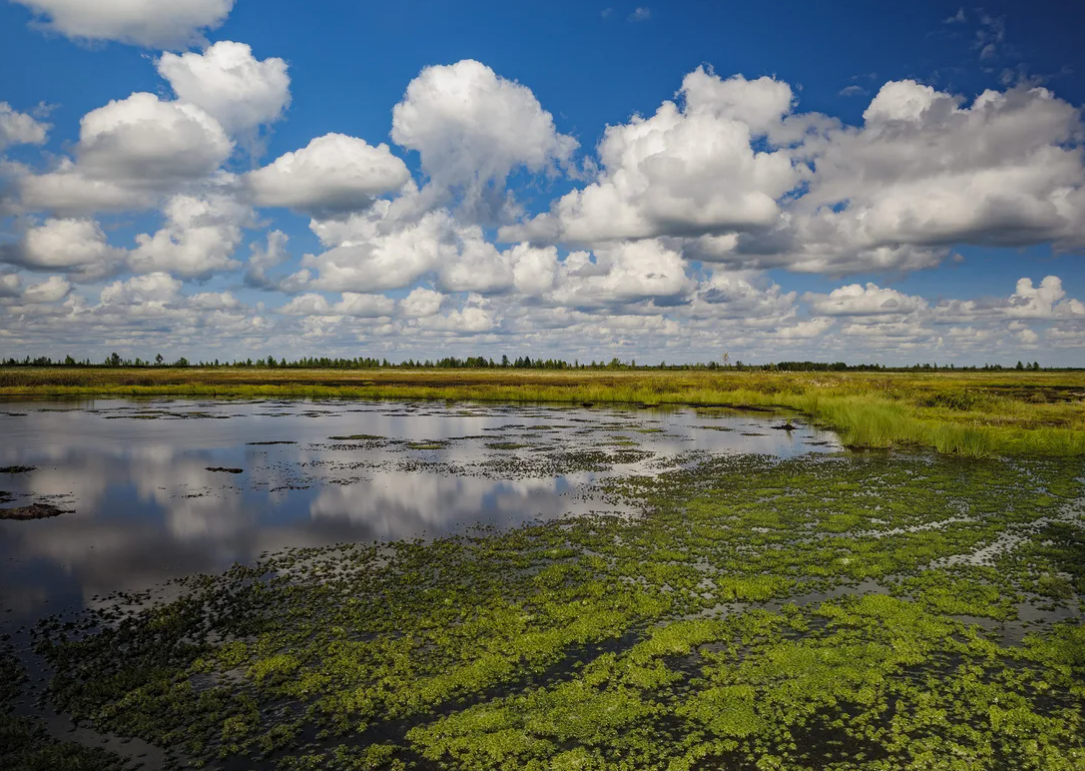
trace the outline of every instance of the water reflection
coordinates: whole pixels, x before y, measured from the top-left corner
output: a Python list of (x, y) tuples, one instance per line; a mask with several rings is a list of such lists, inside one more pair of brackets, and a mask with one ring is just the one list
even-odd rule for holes
[[(237, 562), (253, 562), (264, 551), (348, 541), (432, 537), (479, 525), (512, 527), (531, 520), (612, 508), (593, 493), (595, 483), (610, 474), (651, 473), (686, 462), (693, 453), (753, 452), (781, 456), (840, 449), (835, 437), (802, 426), (792, 431), (776, 430), (779, 419), (722, 413), (386, 403), (156, 400), (152, 401), (97, 400), (81, 404), (0, 405), (0, 467), (31, 466), (32, 472), (0, 475), (0, 489), (16, 506), (42, 500), (72, 512), (55, 519), (30, 522), (0, 521), (0, 606), (5, 626), (92, 603), (96, 594), (144, 590), (165, 580), (198, 572), (218, 572)], [(212, 469), (240, 469), (237, 474)]]

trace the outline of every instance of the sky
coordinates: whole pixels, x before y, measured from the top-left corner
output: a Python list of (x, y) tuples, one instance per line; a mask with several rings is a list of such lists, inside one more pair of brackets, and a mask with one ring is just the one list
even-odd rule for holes
[(396, 2), (252, 0), (0, 0), (0, 358), (31, 356), (220, 359), (325, 356), (434, 359), (450, 355), (670, 362), (801, 360), (974, 365), (1039, 361), (1046, 366), (1085, 366), (1085, 77), (1080, 42), (1085, 10), (1070, 2), (941, 3), (674, 2)]

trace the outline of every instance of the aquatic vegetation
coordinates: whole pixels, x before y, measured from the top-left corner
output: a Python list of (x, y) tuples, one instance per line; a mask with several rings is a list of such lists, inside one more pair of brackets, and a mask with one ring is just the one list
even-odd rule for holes
[(35, 471), (35, 467), (20, 465), (9, 466), (0, 468), (0, 473), (9, 474), (20, 474), (29, 473)]
[(450, 442), (443, 440), (424, 440), (422, 441), (410, 441), (406, 443), (407, 449), (418, 450), (439, 450), (447, 448)]
[(495, 455), (473, 467), (475, 471), (484, 476), (508, 479), (557, 477), (582, 472), (608, 472), (619, 466), (639, 463), (655, 457), (654, 453), (623, 443), (609, 441), (578, 449), (570, 449), (564, 444), (557, 447), (532, 447), (530, 453), (515, 453)]
[(777, 459), (749, 455), (710, 457), (657, 476), (618, 476), (603, 483), (607, 496), (635, 504), (640, 516), (590, 515), (447, 538), (290, 550), (219, 576), (189, 577), (176, 598), (124, 616), (108, 606), (73, 625), (57, 619), (38, 628), (38, 649), (55, 668), (49, 699), (102, 730), (143, 738), (173, 751), (178, 762), (298, 769), (708, 769), (1079, 769), (1085, 766), (1085, 608), (1085, 530), (1073, 504), (1082, 494), (1082, 465), (1073, 459), (989, 460), (877, 454)]
[[(66, 514), (64, 510), (50, 504), (37, 502), (26, 506), (10, 508), (0, 508), (0, 520), (34, 520), (52, 518)], [(0, 496), (0, 502), (4, 502), (2, 494)]]
[(488, 450), (507, 451), (511, 451), (529, 447), (532, 445), (518, 442), (508, 441), (506, 442), (491, 442), (484, 445)]
[(903, 580), (899, 587), (899, 593), (911, 598), (927, 609), (948, 615), (993, 619), (999, 621), (1010, 621), (1018, 618), (1018, 605), (1025, 601), (1025, 596), (1004, 580), (1003, 574), (993, 567), (963, 564), (944, 569), (931, 569)]
[(27, 679), (26, 673), (11, 648), (0, 649), (0, 768), (22, 771), (124, 771), (133, 767), (117, 756), (99, 748), (84, 747), (72, 742), (58, 741), (47, 734), (43, 726), (27, 718), (15, 714), (14, 705), (20, 697), (23, 684)]
[[(988, 641), (969, 635), (962, 625), (907, 602), (879, 595), (829, 601), (812, 608), (791, 607), (778, 614), (758, 612), (732, 616), (690, 628), (687, 621), (670, 625), (620, 656), (600, 657), (572, 679), (547, 688), (480, 704), (410, 731), (408, 737), (428, 759), (465, 769), (562, 767), (569, 751), (577, 754), (580, 768), (907, 768), (916, 767), (1076, 769), (1083, 759), (1080, 706), (1041, 707), (1049, 688), (1036, 687), (1029, 672), (1005, 667), (1013, 654), (993, 659)], [(655, 637), (679, 637), (680, 646), (659, 645)], [(691, 662), (688, 654), (699, 649), (701, 653)]]
[(209, 472), (218, 473), (225, 473), (237, 475), (244, 473), (244, 469), (227, 467), (208, 467), (205, 469)]

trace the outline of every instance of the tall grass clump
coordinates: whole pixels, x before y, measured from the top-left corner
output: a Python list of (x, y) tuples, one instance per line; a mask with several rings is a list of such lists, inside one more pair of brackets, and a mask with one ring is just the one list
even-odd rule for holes
[(882, 448), (915, 442), (918, 437), (915, 419), (900, 405), (878, 401), (865, 400), (861, 397), (846, 397), (838, 399), (820, 399), (812, 413), (830, 425), (839, 432), (844, 443), (850, 446)]

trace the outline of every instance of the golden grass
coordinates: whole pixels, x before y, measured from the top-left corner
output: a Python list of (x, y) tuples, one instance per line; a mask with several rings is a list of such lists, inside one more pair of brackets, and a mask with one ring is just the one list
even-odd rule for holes
[(131, 396), (326, 397), (373, 399), (430, 399), (523, 402), (612, 403), (776, 408), (800, 412), (818, 423), (837, 430), (849, 446), (877, 448), (919, 446), (966, 455), (1085, 455), (1085, 373), (1010, 372), (866, 373), (777, 373), (753, 371), (645, 371), (429, 370), (353, 370), (149, 368), (138, 369), (0, 368), (0, 398), (117, 395)]

